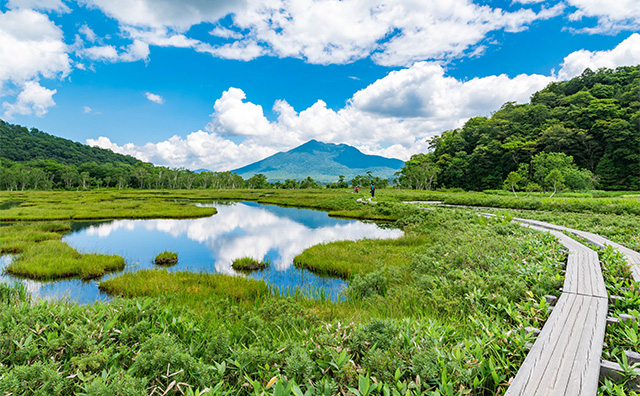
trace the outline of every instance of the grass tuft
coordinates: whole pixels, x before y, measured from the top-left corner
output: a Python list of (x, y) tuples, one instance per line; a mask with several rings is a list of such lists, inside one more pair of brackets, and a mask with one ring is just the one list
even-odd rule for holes
[(177, 263), (178, 259), (178, 254), (175, 252), (168, 251), (164, 251), (156, 256), (154, 261), (156, 265), (172, 265)]
[(244, 257), (233, 260), (232, 265), (232, 269), (239, 271), (251, 271), (262, 270), (270, 266), (270, 261), (268, 260), (259, 261), (253, 258), (249, 257)]

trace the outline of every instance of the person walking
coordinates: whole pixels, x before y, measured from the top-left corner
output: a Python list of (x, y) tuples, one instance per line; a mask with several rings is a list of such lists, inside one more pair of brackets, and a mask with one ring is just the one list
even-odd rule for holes
[(375, 191), (375, 187), (373, 183), (371, 185), (371, 198), (374, 198)]

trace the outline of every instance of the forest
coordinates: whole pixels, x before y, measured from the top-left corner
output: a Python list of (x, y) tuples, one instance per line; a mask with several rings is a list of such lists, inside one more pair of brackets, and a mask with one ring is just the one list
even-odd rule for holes
[(506, 103), (490, 117), (475, 117), (467, 121), (463, 127), (445, 132), (431, 140), (429, 153), (414, 155), (401, 171), (398, 180), (401, 185), (412, 188), (425, 189), (452, 187), (478, 191), (501, 188), (531, 191), (551, 191), (561, 182), (571, 189), (597, 188), (607, 190), (638, 190), (640, 186), (640, 66), (612, 69), (586, 70), (579, 76), (568, 81), (552, 83), (542, 90), (535, 93), (528, 104)]

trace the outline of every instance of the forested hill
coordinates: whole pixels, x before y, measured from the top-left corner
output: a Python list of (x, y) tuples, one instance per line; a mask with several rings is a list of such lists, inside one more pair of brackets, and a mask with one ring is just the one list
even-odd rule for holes
[(36, 129), (28, 129), (24, 127), (10, 124), (0, 120), (0, 159), (6, 159), (17, 162), (23, 162), (35, 160), (52, 160), (61, 164), (78, 166), (85, 163), (93, 162), (97, 164), (118, 163), (133, 165), (141, 162), (133, 157), (117, 154), (109, 150), (89, 146), (76, 142), (47, 134)]
[[(640, 66), (614, 69), (586, 70), (580, 76), (565, 82), (555, 82), (533, 95), (529, 104), (507, 103), (489, 118), (479, 117), (470, 119), (462, 128), (446, 132), (431, 141), (432, 153), (416, 156), (415, 160), (437, 169), (437, 185), (474, 190), (480, 190), (501, 188), (505, 179), (510, 172), (525, 169), (535, 155), (542, 152), (557, 152), (572, 156), (576, 165), (592, 172), (595, 176), (595, 187), (605, 189), (639, 190), (640, 186)], [(530, 177), (534, 178), (534, 170), (529, 166)]]

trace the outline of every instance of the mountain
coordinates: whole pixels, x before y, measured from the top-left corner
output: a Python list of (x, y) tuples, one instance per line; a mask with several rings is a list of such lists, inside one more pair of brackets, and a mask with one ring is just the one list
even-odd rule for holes
[(391, 179), (394, 175), (404, 164), (402, 160), (364, 154), (354, 147), (344, 144), (325, 143), (314, 140), (310, 141), (287, 152), (280, 152), (257, 162), (232, 171), (246, 179), (258, 173), (264, 174), (269, 181), (282, 181), (286, 179), (303, 179), (309, 176), (322, 183), (329, 183), (338, 181), (339, 175), (344, 175), (347, 181), (357, 175), (363, 175), (370, 170), (374, 176)]
[(118, 154), (110, 150), (90, 146), (48, 134), (34, 128), (30, 130), (22, 126), (10, 124), (0, 120), (0, 159), (6, 159), (17, 162), (23, 162), (35, 160), (53, 160), (61, 164), (78, 166), (84, 163), (94, 162), (98, 164), (113, 163), (120, 163), (134, 165), (141, 162), (134, 157)]

